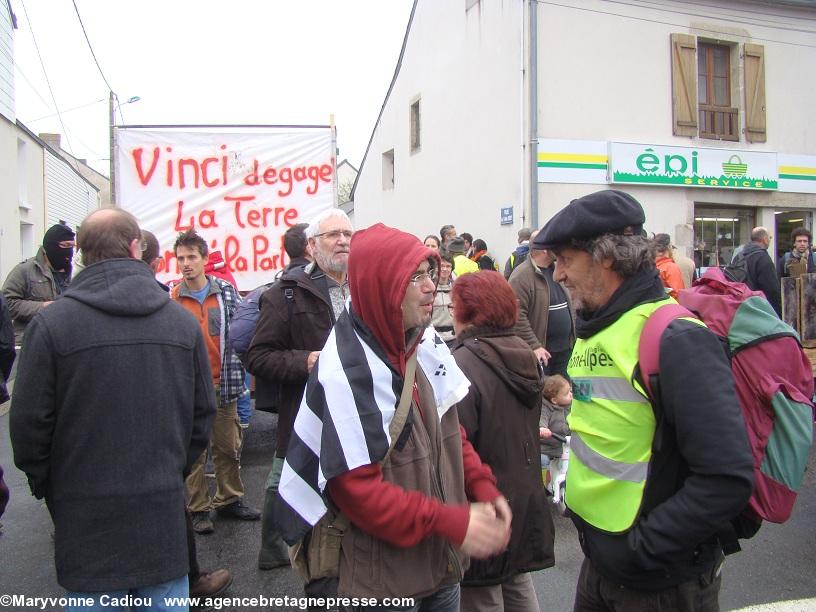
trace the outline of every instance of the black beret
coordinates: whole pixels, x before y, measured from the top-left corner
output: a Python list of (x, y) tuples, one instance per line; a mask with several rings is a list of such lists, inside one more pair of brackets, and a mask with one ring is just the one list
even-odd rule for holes
[(533, 240), (532, 247), (536, 249), (551, 249), (568, 244), (572, 239), (588, 240), (606, 233), (640, 235), (646, 218), (643, 209), (637, 200), (629, 194), (618, 190), (603, 190), (576, 199), (550, 219)]

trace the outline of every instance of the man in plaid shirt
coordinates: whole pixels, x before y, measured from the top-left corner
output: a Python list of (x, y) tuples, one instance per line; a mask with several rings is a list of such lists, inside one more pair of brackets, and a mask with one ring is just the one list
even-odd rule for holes
[(192, 229), (178, 235), (173, 249), (184, 278), (172, 291), (171, 296), (195, 317), (202, 329), (209, 354), (211, 372), (218, 398), (218, 407), (210, 442), (217, 486), (215, 497), (210, 499), (204, 473), (206, 452), (202, 453), (186, 480), (194, 531), (201, 534), (212, 533), (214, 529), (209, 512), (214, 509), (219, 516), (247, 520), (258, 520), (261, 514), (243, 503), (244, 490), (240, 475), (240, 455), (242, 436), (237, 410), (237, 400), (244, 389), (244, 369), (229, 345), (229, 325), (240, 298), (235, 288), (225, 280), (204, 273), (208, 252), (207, 242)]

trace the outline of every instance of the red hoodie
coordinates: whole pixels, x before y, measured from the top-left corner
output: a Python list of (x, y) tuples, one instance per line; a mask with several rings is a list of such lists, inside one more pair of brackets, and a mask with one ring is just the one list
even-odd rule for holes
[[(438, 270), (439, 257), (436, 252), (426, 247), (414, 236), (378, 223), (370, 228), (356, 232), (352, 240), (349, 259), (348, 276), (353, 309), (366, 324), (382, 347), (394, 367), (404, 376), (407, 354), (416, 349), (416, 344), (406, 348), (401, 306), (410, 277), (424, 260), (431, 259)], [(379, 463), (357, 468), (330, 480), (328, 484), (331, 497), (344, 514), (362, 530), (377, 538), (396, 546), (409, 547), (434, 534), (440, 535), (455, 545), (460, 546), (466, 534), (469, 518), (469, 506), (448, 506), (440, 500), (415, 491), (409, 491), (385, 481)], [(500, 496), (490, 468), (482, 463), (461, 427), (465, 490), (471, 500), (489, 502)], [(421, 406), (415, 389), (413, 398), (420, 410), (434, 410), (434, 406)]]

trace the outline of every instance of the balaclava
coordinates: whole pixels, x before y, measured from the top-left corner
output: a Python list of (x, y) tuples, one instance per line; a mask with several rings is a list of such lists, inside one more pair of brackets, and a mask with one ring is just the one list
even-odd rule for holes
[(73, 252), (73, 247), (65, 248), (60, 248), (59, 243), (63, 241), (73, 241), (76, 235), (72, 229), (63, 223), (58, 223), (49, 228), (46, 232), (44, 236), (42, 245), (49, 262), (52, 268), (57, 271), (62, 270), (67, 273), (71, 272)]

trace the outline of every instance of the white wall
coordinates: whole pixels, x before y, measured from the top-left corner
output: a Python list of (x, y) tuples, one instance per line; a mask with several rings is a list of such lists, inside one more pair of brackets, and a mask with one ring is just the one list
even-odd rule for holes
[(22, 260), (34, 255), (41, 241), (44, 230), (45, 210), (43, 176), (43, 146), (13, 123), (0, 118), (0, 158), (9, 161), (0, 165), (0, 285), (4, 281), (11, 269)]
[[(558, 7), (544, 2), (538, 5), (539, 131), (540, 138), (624, 142), (766, 151), (812, 155), (816, 152), (816, 129), (812, 118), (816, 95), (812, 75), (816, 73), (816, 34), (795, 30), (816, 30), (816, 11), (773, 4), (719, 1), (693, 4), (668, 0), (649, 2), (649, 7), (595, 0), (563, 0)], [(748, 143), (743, 133), (738, 142), (672, 136), (671, 33), (682, 33), (737, 43), (760, 43), (765, 49), (767, 143)], [(681, 246), (691, 246), (690, 226), (694, 203), (757, 207), (757, 223), (773, 218), (772, 209), (816, 208), (816, 195), (767, 192), (621, 185), (616, 187), (635, 194), (647, 211), (647, 230), (670, 233)], [(566, 185), (539, 183), (539, 211), (542, 224), (573, 198), (611, 185)], [(741, 107), (740, 127), (745, 127), (742, 58), (732, 73), (740, 76), (731, 105)]]
[[(619, 3), (596, 0), (560, 0), (556, 3), (537, 3), (538, 136), (543, 139), (605, 141), (816, 155), (816, 126), (811, 117), (816, 104), (816, 34), (797, 30), (816, 30), (816, 11), (770, 3), (719, 0), (690, 3), (671, 0)], [(523, 150), (529, 129), (526, 86), (521, 70), (527, 61), (526, 0), (481, 0), (466, 12), (466, 0), (418, 0), (399, 72), (361, 168), (354, 199), (356, 226), (364, 227), (380, 220), (424, 237), (448, 223), (485, 240), (501, 262), (514, 245), (528, 196), (524, 184), (530, 166)], [(732, 142), (673, 136), (670, 34), (683, 33), (735, 43), (741, 51), (746, 41), (765, 46), (767, 133), (766, 143)], [(691, 249), (695, 203), (756, 208), (756, 222), (768, 224), (775, 210), (816, 209), (816, 194), (676, 187), (620, 186), (644, 203), (649, 231), (670, 233), (678, 245)], [(538, 183), (537, 188), (539, 226), (574, 198), (611, 185)], [(409, 105), (418, 95), (421, 100), (422, 144), (420, 153), (409, 152)], [(741, 108), (740, 127), (745, 127), (742, 57), (735, 53), (733, 105)], [(382, 189), (382, 153), (394, 149), (394, 189)], [(499, 208), (515, 206), (515, 224), (499, 226)]]
[(98, 192), (71, 168), (68, 162), (46, 149), (45, 155), (46, 211), (46, 222), (47, 228), (63, 219), (74, 230), (87, 215), (99, 206)]
[(0, 5), (0, 114), (12, 122), (16, 120), (15, 113), (14, 69), (13, 54), (13, 25), (8, 3), (4, 0)]
[[(523, 189), (522, 52), (524, 3), (519, 0), (482, 0), (466, 11), (466, 0), (418, 0), (401, 67), (361, 169), (354, 198), (355, 226), (362, 228), (380, 221), (423, 237), (427, 234), (437, 234), (442, 224), (454, 224), (458, 230), (486, 240), (490, 249), (502, 262), (516, 242), (516, 231), (521, 225)], [(409, 150), (409, 105), (420, 96), (421, 130), (421, 151), (412, 154)], [(382, 153), (394, 149), (395, 184), (393, 190), (382, 189)], [(500, 226), (500, 207), (515, 206), (516, 225)]]

